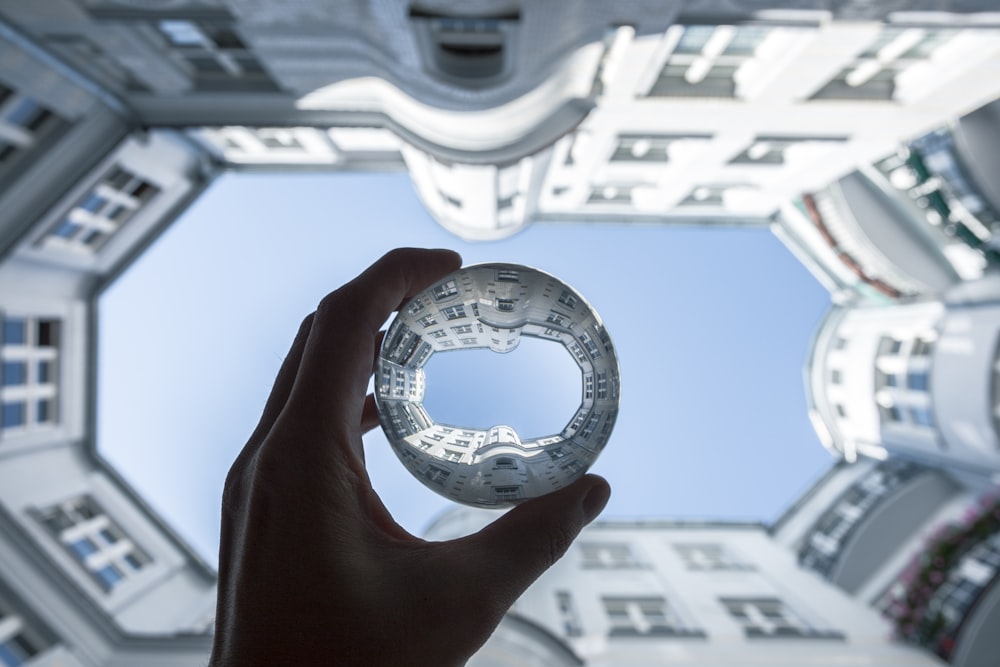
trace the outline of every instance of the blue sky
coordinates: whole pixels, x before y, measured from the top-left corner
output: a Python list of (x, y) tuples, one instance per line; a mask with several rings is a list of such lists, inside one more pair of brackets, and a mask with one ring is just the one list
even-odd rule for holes
[[(373, 174), (228, 174), (217, 181), (103, 296), (99, 305), (98, 448), (210, 563), (216, 562), (220, 494), (226, 471), (255, 424), (277, 370), (301, 320), (325, 294), (350, 279), (387, 250), (399, 246), (449, 247), (462, 253), (467, 264), (489, 261), (523, 263), (543, 269), (578, 289), (602, 316), (617, 348), (622, 370), (622, 405), (612, 440), (592, 470), (609, 478), (614, 492), (604, 517), (653, 517), (773, 520), (832, 463), (808, 423), (801, 373), (811, 336), (830, 302), (826, 292), (769, 231), (585, 223), (536, 225), (501, 243), (467, 244), (440, 228), (421, 207), (406, 173)], [(509, 355), (464, 352), (438, 355), (428, 365), (428, 411), (440, 421), (514, 422), (527, 430), (561, 428), (579, 401), (580, 375), (563, 351), (533, 340)], [(415, 533), (451, 504), (409, 476), (378, 430), (366, 436), (366, 456), (373, 482), (399, 523)]]

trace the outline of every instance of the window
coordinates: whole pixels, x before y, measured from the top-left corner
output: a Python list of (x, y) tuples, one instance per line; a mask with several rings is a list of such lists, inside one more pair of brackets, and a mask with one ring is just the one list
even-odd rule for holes
[(457, 286), (455, 280), (448, 280), (434, 287), (431, 293), (433, 298), (439, 301), (456, 295), (458, 292)]
[(915, 338), (911, 352), (911, 356), (916, 357), (924, 357), (929, 356), (932, 348), (932, 343), (925, 339), (921, 338)]
[(734, 185), (701, 185), (694, 188), (679, 202), (679, 206), (707, 207), (721, 207), (725, 205), (725, 195), (727, 190), (738, 186)]
[(432, 465), (429, 465), (423, 474), (423, 477), (430, 482), (438, 484), (443, 486), (444, 483), (450, 475), (451, 471), (447, 469)]
[(510, 312), (514, 311), (515, 306), (515, 302), (513, 299), (497, 298), (495, 300), (495, 309), (501, 312)]
[(789, 149), (806, 146), (821, 147), (825, 144), (846, 141), (844, 137), (795, 137), (759, 136), (743, 151), (731, 160), (728, 164), (737, 165), (782, 166), (787, 162)]
[(105, 592), (109, 592), (122, 582), (148, 565), (151, 561), (150, 557), (133, 543), (126, 535), (105, 513), (92, 497), (86, 495), (36, 511), (36, 518), (49, 532), (99, 584)]
[(429, 333), (430, 336), (437, 339), (446, 337), (448, 335), (447, 332), (442, 329), (438, 329)]
[(415, 315), (426, 307), (422, 300), (419, 297), (412, 300), (407, 308), (407, 312), (411, 315)]
[(473, 328), (471, 324), (463, 324), (465, 325), (451, 326), (452, 331), (456, 334), (467, 334), (473, 332)]
[(912, 421), (919, 426), (930, 427), (934, 427), (936, 423), (931, 410), (927, 407), (911, 407), (909, 410), (909, 414)]
[(498, 486), (493, 488), (495, 499), (498, 501), (510, 501), (518, 499), (521, 495), (521, 486)]
[(2, 374), (0, 374), (0, 382), (5, 386), (17, 386), (26, 384), (27, 380), (27, 363), (24, 361), (4, 361), (2, 364)]
[(760, 598), (723, 598), (719, 600), (734, 620), (742, 626), (746, 636), (750, 639), (800, 637), (829, 638), (842, 639), (843, 635), (836, 632), (816, 630), (784, 602), (778, 598), (762, 597)]
[(587, 374), (584, 378), (584, 399), (592, 399), (594, 394), (594, 378), (593, 374)]
[(572, 594), (568, 591), (556, 591), (556, 601), (558, 613), (563, 631), (567, 637), (577, 637), (582, 636), (583, 632), (578, 612), (572, 598)]
[(51, 642), (47, 640), (39, 629), (27, 623), (24, 617), (16, 612), (12, 606), (0, 598), (0, 667), (18, 667), (26, 665), (48, 648)]
[(232, 27), (223, 22), (171, 19), (158, 21), (156, 27), (174, 53), (191, 71), (195, 88), (201, 90), (234, 90), (241, 91), (254, 90), (265, 91), (277, 88), (255, 56)]
[(512, 61), (508, 41), (518, 31), (520, 16), (517, 11), (505, 11), (498, 14), (471, 16), (455, 16), (419, 8), (412, 6), (409, 13), (411, 24), (416, 32), (417, 40), (425, 67), (436, 76), (466, 88), (477, 88), (496, 83), (508, 74)]
[(587, 333), (585, 332), (580, 335), (580, 340), (593, 359), (599, 359), (601, 356), (598, 346), (592, 337)]
[(45, 247), (87, 254), (93, 254), (124, 224), (134, 216), (138, 210), (159, 193), (158, 187), (120, 166), (114, 166), (90, 192), (82, 196), (40, 242)]
[(558, 299), (558, 303), (562, 304), (571, 309), (574, 309), (578, 302), (577, 298), (564, 289)]
[(747, 570), (752, 568), (749, 564), (739, 559), (724, 545), (712, 543), (697, 543), (685, 544), (679, 543), (672, 545), (675, 550), (689, 570), (700, 571), (725, 570)]
[(463, 318), (466, 316), (464, 305), (459, 305), (447, 307), (441, 310), (441, 313), (449, 320), (453, 320)]
[(879, 100), (891, 100), (895, 98), (897, 76), (919, 63), (929, 61), (935, 50), (957, 34), (957, 30), (930, 30), (919, 28), (885, 27), (880, 35), (860, 54), (827, 83), (824, 87), (814, 94), (812, 99)]
[(744, 64), (754, 59), (757, 49), (773, 29), (762, 26), (691, 25), (683, 26), (680, 38), (647, 95), (655, 97), (736, 97), (736, 74)]
[(59, 321), (53, 319), (7, 316), (2, 318), (2, 339), (0, 343), (0, 430), (9, 433), (20, 432), (55, 423), (57, 417), (58, 380), (57, 372), (59, 353)]
[(609, 623), (609, 637), (623, 637), (704, 636), (704, 632), (686, 627), (682, 620), (664, 597), (656, 596), (644, 596), (640, 597), (603, 597), (602, 601)]
[(837, 385), (842, 384), (842, 371), (838, 369), (833, 369), (831, 372), (831, 383)]
[(496, 280), (499, 282), (511, 282), (515, 283), (519, 282), (519, 272), (514, 270), (498, 270), (496, 273)]
[(605, 185), (592, 187), (587, 200), (589, 204), (632, 204), (632, 185), (619, 184), (617, 185)]
[(634, 556), (630, 545), (626, 543), (602, 543), (586, 542), (579, 545), (582, 557), (582, 567), (586, 569), (632, 569), (640, 566)]
[(929, 390), (929, 378), (927, 370), (918, 370), (920, 371), (911, 370), (907, 376), (907, 388), (913, 390), (925, 392)]
[(17, 163), (34, 149), (42, 145), (45, 138), (67, 125), (65, 121), (31, 97), (20, 95), (15, 91), (0, 84), (0, 171), (7, 173), (15, 173)]
[(437, 320), (435, 319), (433, 315), (428, 314), (418, 319), (418, 321), (424, 328), (437, 324)]
[(554, 324), (558, 326), (565, 326), (567, 321), (567, 316), (564, 315), (555, 311), (550, 311), (546, 319), (546, 322)]

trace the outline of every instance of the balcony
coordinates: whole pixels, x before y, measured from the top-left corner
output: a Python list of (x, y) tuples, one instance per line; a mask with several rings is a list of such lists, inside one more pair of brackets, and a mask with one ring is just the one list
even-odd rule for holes
[(848, 592), (855, 593), (888, 560), (901, 543), (916, 533), (929, 515), (956, 492), (954, 481), (944, 475), (909, 462), (890, 459), (861, 477), (838, 498), (818, 519), (800, 547), (798, 558), (800, 565), (817, 573)]
[(974, 667), (995, 665), (996, 656), (1000, 654), (1000, 635), (995, 631), (1000, 625), (1000, 494), (980, 502), (978, 510), (963, 523), (946, 526), (931, 539), (923, 553), (903, 572), (898, 583), (888, 592), (882, 606), (895, 625), (897, 638), (926, 648), (955, 665)]
[(892, 185), (912, 199), (923, 212), (927, 222), (982, 254), (989, 264), (995, 266), (1000, 264), (1000, 254), (994, 232), (1000, 225), (1000, 215), (968, 171), (951, 130), (941, 129), (930, 133), (914, 141), (900, 153), (877, 163), (875, 167), (884, 174)]

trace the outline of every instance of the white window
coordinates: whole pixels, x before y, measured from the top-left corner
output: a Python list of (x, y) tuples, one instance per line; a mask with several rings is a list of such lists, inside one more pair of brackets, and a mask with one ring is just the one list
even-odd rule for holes
[(55, 422), (57, 417), (59, 341), (59, 321), (55, 319), (27, 317), (3, 316), (2, 321), (2, 336), (0, 342), (0, 429), (6, 434), (13, 434), (32, 430)]
[(432, 295), (435, 300), (439, 300), (446, 299), (457, 294), (458, 290), (455, 280), (449, 280), (439, 284), (432, 289)]
[(498, 270), (496, 273), (496, 280), (500, 282), (511, 282), (515, 283), (519, 282), (519, 272), (514, 270)]
[(842, 639), (844, 635), (831, 631), (821, 631), (814, 628), (801, 616), (780, 599), (769, 597), (759, 598), (723, 598), (719, 600), (734, 620), (742, 626), (746, 636), (753, 639), (770, 638), (804, 637)]
[(639, 568), (640, 565), (634, 556), (630, 545), (626, 543), (606, 543), (584, 542), (579, 545), (582, 558), (582, 567), (586, 569), (628, 569)]
[(0, 599), (0, 667), (18, 667), (26, 665), (48, 648), (51, 644), (38, 629), (28, 624), (23, 617), (14, 611), (13, 607), (7, 604), (4, 600)]
[(556, 592), (556, 601), (558, 613), (563, 630), (566, 636), (571, 637), (580, 637), (583, 633), (582, 626), (580, 620), (579, 615), (570, 592), (562, 590)]
[(43, 247), (89, 254), (93, 254), (123, 225), (143, 206), (157, 195), (160, 188), (127, 170), (116, 166), (88, 193), (79, 199), (41, 241)]
[(466, 313), (463, 305), (457, 305), (444, 308), (441, 312), (448, 320), (452, 320), (462, 318), (466, 316)]
[(822, 88), (814, 94), (813, 99), (894, 100), (896, 88), (896, 80), (899, 75), (919, 63), (930, 61), (935, 51), (953, 38), (959, 32), (955, 30), (930, 30), (921, 28), (885, 27), (880, 35)]
[(242, 39), (232, 27), (218, 22), (198, 22), (180, 19), (160, 20), (156, 26), (170, 48), (187, 66), (194, 80), (195, 88), (237, 90), (275, 90), (275, 85), (253, 53), (244, 43)]
[(701, 631), (688, 627), (667, 600), (660, 596), (642, 596), (640, 597), (603, 597), (602, 601), (609, 623), (609, 637), (705, 636)]
[(445, 460), (454, 462), (458, 462), (463, 458), (461, 453), (449, 450), (443, 450), (441, 456)]
[(555, 324), (558, 326), (566, 326), (567, 316), (560, 313), (556, 311), (550, 311), (546, 319), (547, 322)]
[(562, 304), (573, 310), (578, 302), (577, 298), (567, 291), (563, 290), (559, 298), (558, 297), (558, 302)]
[(722, 544), (710, 543), (675, 543), (673, 547), (689, 570), (703, 571), (724, 570), (742, 570), (753, 569), (750, 565), (739, 558), (730, 550)]
[(0, 171), (15, 170), (15, 163), (24, 155), (39, 145), (44, 136), (50, 134), (66, 123), (56, 115), (33, 98), (21, 94), (0, 83)]
[(517, 499), (521, 496), (521, 488), (518, 486), (499, 486), (493, 488), (495, 499), (498, 501), (509, 501)]
[(512, 312), (515, 308), (515, 299), (497, 298), (496, 297), (494, 305), (496, 310), (503, 312)]
[(682, 34), (654, 84), (648, 92), (648, 96), (687, 97), (734, 97), (736, 93), (736, 74), (743, 66), (755, 58), (757, 49), (774, 28), (759, 26), (701, 25), (690, 25), (681, 27)]
[(112, 521), (92, 497), (84, 495), (34, 512), (37, 519), (98, 584), (107, 593), (151, 563), (151, 558), (128, 538), (122, 529)]

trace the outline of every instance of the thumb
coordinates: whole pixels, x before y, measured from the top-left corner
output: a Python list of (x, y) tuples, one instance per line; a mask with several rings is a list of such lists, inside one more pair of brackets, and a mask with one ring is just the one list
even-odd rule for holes
[(476, 554), (474, 562), (478, 564), (486, 581), (503, 583), (492, 589), (506, 609), (546, 570), (562, 557), (584, 526), (597, 517), (607, 504), (611, 491), (608, 481), (596, 475), (587, 475), (566, 488), (526, 502), (516, 507), (471, 537), (469, 546)]

